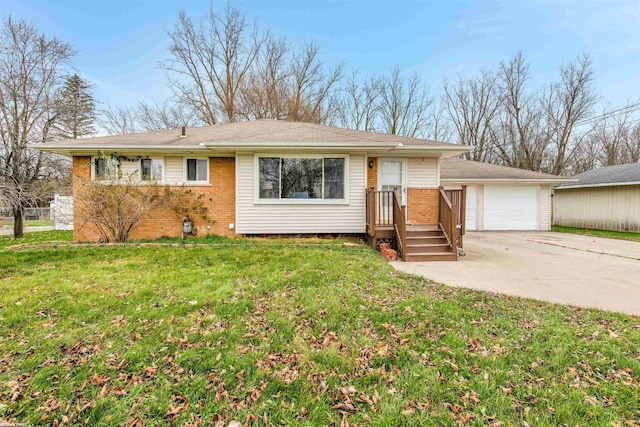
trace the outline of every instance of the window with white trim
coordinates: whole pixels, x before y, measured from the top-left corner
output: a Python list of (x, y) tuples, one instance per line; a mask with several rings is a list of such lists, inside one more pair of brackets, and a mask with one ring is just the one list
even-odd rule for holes
[(186, 180), (192, 182), (208, 182), (208, 159), (198, 158), (186, 158)]
[(261, 157), (257, 160), (259, 164), (259, 199), (309, 199), (340, 200), (345, 198), (345, 175), (346, 159), (342, 157)]
[(163, 175), (164, 163), (163, 159), (151, 158), (145, 158), (141, 160), (141, 168), (140, 166), (141, 180), (144, 181), (163, 181)]
[(113, 180), (118, 178), (119, 173), (119, 161), (117, 157), (95, 157), (93, 163), (94, 173), (93, 175), (95, 180)]

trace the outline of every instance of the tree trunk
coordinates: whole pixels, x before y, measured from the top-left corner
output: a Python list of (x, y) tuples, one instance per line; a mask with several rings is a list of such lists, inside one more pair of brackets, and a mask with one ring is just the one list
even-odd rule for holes
[(14, 236), (14, 239), (23, 238), (24, 236), (24, 206), (19, 206), (14, 208), (13, 207), (14, 223), (14, 228), (13, 232)]

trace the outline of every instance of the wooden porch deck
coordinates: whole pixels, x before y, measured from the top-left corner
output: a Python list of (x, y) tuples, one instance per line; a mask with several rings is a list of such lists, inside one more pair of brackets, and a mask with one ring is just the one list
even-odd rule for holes
[[(367, 190), (366, 210), (367, 214), (367, 235), (373, 247), (378, 249), (380, 242), (388, 242), (397, 250), (400, 258), (406, 261), (457, 260), (458, 248), (462, 246), (462, 237), (464, 233), (464, 205), (459, 209), (459, 205), (465, 202), (464, 190), (450, 190), (446, 191), (440, 188), (439, 219), (438, 224), (424, 224), (406, 223), (406, 207), (400, 205), (400, 199), (396, 191), (378, 191), (371, 189)], [(452, 205), (448, 192), (454, 192), (450, 197), (458, 203)]]

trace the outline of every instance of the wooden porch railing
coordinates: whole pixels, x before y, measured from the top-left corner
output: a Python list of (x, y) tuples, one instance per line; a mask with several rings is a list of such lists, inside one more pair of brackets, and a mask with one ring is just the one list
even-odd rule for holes
[(369, 235), (373, 235), (376, 226), (394, 226), (394, 191), (378, 191), (371, 188), (366, 188), (366, 216), (367, 232)]
[(456, 221), (458, 228), (458, 233), (457, 246), (462, 249), (463, 245), (463, 237), (466, 233), (466, 192), (467, 186), (463, 185), (461, 189), (448, 189), (444, 191), (451, 204), (458, 207), (457, 212)]
[(406, 233), (406, 218), (405, 207), (401, 205), (401, 200), (396, 189), (393, 192), (393, 211), (394, 227), (396, 235), (397, 244), (397, 248), (401, 258), (405, 260), (407, 242)]
[(439, 191), (439, 226), (442, 230), (450, 244), (451, 248), (457, 251), (458, 239), (458, 230), (457, 225), (458, 211), (457, 206), (452, 204), (442, 186)]
[(392, 190), (378, 191), (371, 188), (366, 188), (366, 229), (368, 236), (376, 238), (376, 227), (383, 227), (392, 230), (395, 234), (399, 256), (404, 257), (406, 250), (406, 207), (402, 206), (400, 197), (397, 190)]

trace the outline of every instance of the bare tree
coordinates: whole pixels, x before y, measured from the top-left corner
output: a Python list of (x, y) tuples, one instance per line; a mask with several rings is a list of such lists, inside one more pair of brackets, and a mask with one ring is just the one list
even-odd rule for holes
[(141, 128), (137, 122), (137, 114), (135, 108), (124, 106), (107, 106), (107, 108), (101, 111), (101, 115), (98, 121), (100, 126), (107, 134), (112, 135), (127, 134), (140, 132)]
[(336, 100), (335, 96), (335, 89), (342, 76), (344, 64), (340, 63), (329, 69), (319, 57), (319, 45), (314, 42), (309, 42), (304, 47), (302, 51), (294, 53), (291, 62), (291, 91), (288, 97), (287, 120), (319, 123), (323, 124), (328, 122)]
[(531, 170), (541, 170), (548, 142), (544, 134), (543, 112), (538, 98), (535, 92), (528, 91), (527, 85), (531, 77), (529, 67), (520, 51), (508, 62), (501, 62), (498, 77), (499, 103), (500, 107), (492, 128), (492, 147), (500, 162), (513, 167)]
[(625, 143), (626, 163), (636, 163), (640, 162), (640, 123), (636, 123), (629, 132), (628, 137)]
[(550, 152), (551, 163), (547, 169), (554, 174), (562, 174), (567, 164), (567, 156), (571, 151), (572, 133), (577, 123), (589, 116), (597, 99), (592, 87), (593, 73), (590, 57), (585, 54), (577, 58), (566, 66), (560, 66), (560, 82), (552, 85), (544, 100), (546, 113), (547, 131), (550, 144)]
[(626, 124), (630, 120), (631, 114), (631, 110), (625, 110), (623, 114), (613, 115), (607, 115), (606, 112), (602, 115), (603, 119), (596, 123), (593, 129), (589, 134), (588, 139), (590, 145), (597, 147), (598, 151), (597, 158), (599, 164), (603, 166), (608, 166), (626, 163), (627, 159), (626, 146), (631, 134), (631, 127)]
[(10, 16), (2, 20), (0, 31), (0, 142), (0, 191), (4, 192), (4, 197), (10, 199), (14, 217), (14, 238), (23, 237), (23, 218), (25, 208), (29, 206), (32, 187), (38, 181), (59, 177), (60, 173), (54, 160), (58, 157), (35, 150), (31, 145), (49, 139), (55, 120), (55, 108), (60, 92), (60, 86), (65, 74), (65, 67), (74, 55), (72, 48), (55, 37), (51, 38), (39, 33), (38, 29), (32, 24), (23, 20), (15, 20)]
[(245, 119), (270, 119), (283, 120), (287, 118), (287, 107), (292, 70), (289, 61), (291, 50), (290, 44), (283, 38), (276, 38), (271, 35), (267, 35), (266, 40), (241, 90), (242, 102), (242, 114)]
[(575, 143), (570, 158), (570, 173), (574, 174), (597, 167), (638, 162), (640, 158), (640, 125), (634, 117), (634, 113), (640, 103), (628, 103), (624, 108), (604, 108), (601, 115), (579, 122), (583, 126), (591, 126), (590, 130), (579, 133), (580, 143)]
[(432, 102), (427, 113), (427, 119), (428, 127), (424, 136), (429, 139), (437, 141), (450, 141), (454, 132), (454, 127), (447, 115), (446, 99), (442, 96)]
[(202, 125), (202, 122), (198, 120), (198, 116), (188, 109), (188, 107), (172, 103), (166, 101), (162, 104), (154, 103), (149, 104), (142, 102), (138, 103), (135, 110), (135, 119), (138, 127), (145, 131), (155, 131), (173, 129), (183, 126), (192, 127)]
[(99, 120), (100, 126), (104, 131), (110, 135), (115, 135), (151, 131), (155, 131), (173, 129), (183, 126), (198, 126), (203, 124), (199, 119), (197, 114), (195, 114), (186, 106), (165, 101), (163, 104), (155, 103), (148, 103), (140, 102), (136, 105), (131, 107), (123, 106), (107, 106), (107, 108), (101, 111), (102, 115)]
[(378, 102), (380, 85), (378, 79), (371, 77), (359, 78), (357, 71), (353, 70), (350, 76), (341, 89), (339, 98), (337, 104), (335, 121), (341, 127), (352, 129), (368, 131), (375, 131), (380, 106)]
[(245, 14), (227, 4), (222, 13), (217, 13), (211, 5), (208, 15), (195, 25), (183, 10), (174, 29), (168, 33), (172, 43), (169, 48), (171, 59), (160, 64), (161, 68), (165, 69), (172, 89), (179, 102), (197, 112), (200, 120), (209, 125), (221, 122), (233, 122), (237, 120), (239, 93), (264, 41), (255, 24), (251, 26), (247, 23)]
[(419, 137), (423, 136), (428, 126), (428, 110), (433, 101), (429, 94), (429, 90), (416, 73), (407, 79), (401, 75), (399, 68), (395, 66), (388, 75), (383, 75), (380, 79), (380, 105), (379, 109), (381, 130), (386, 133), (411, 137)]
[(476, 148), (467, 157), (473, 160), (488, 161), (492, 160), (491, 134), (493, 122), (497, 114), (500, 105), (498, 91), (497, 77), (495, 73), (483, 69), (477, 77), (469, 78), (462, 75), (454, 82), (444, 81), (444, 96), (449, 117), (455, 129), (454, 133), (459, 143), (465, 145), (472, 145)]

